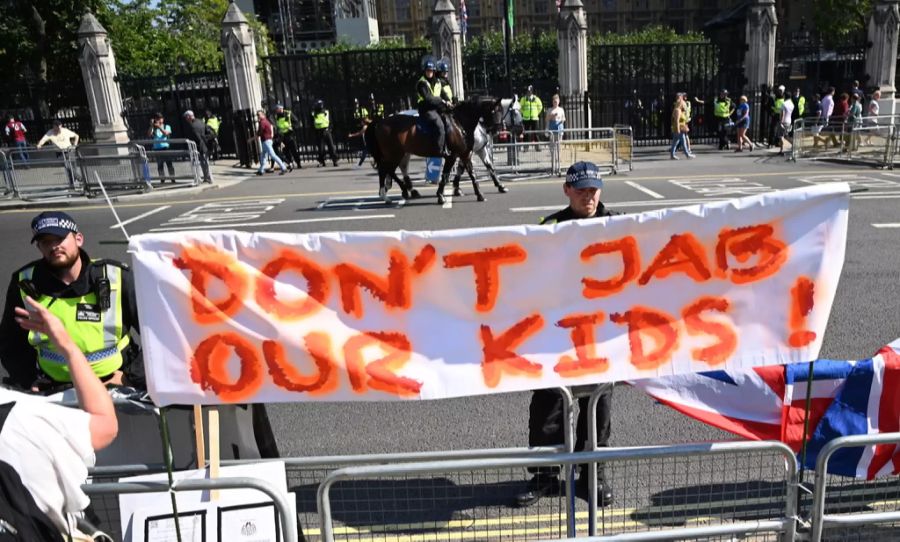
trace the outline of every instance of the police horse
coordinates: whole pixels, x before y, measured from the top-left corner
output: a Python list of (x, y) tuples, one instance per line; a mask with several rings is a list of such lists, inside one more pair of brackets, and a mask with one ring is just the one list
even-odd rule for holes
[[(410, 154), (426, 157), (441, 155), (432, 134), (426, 130), (424, 124), (416, 117), (405, 115), (393, 115), (370, 124), (364, 134), (366, 147), (375, 161), (379, 176), (379, 195), (386, 203), (391, 202), (387, 194), (394, 180), (400, 186), (403, 199), (419, 197), (418, 191), (414, 189), (404, 166), (404, 175), (402, 180), (397, 177), (395, 170), (402, 165), (407, 166)], [(444, 187), (456, 161), (460, 160), (460, 169), (468, 171), (478, 201), (484, 201), (472, 169), (471, 158), (476, 141), (476, 136), (481, 120), (490, 121), (493, 127), (501, 123), (504, 114), (500, 99), (487, 97), (461, 102), (454, 107), (446, 136), (450, 157), (445, 160), (437, 193), (438, 204), (444, 203)], [(507, 190), (495, 178), (495, 183), (502, 193)], [(485, 132), (482, 150), (489, 138)], [(455, 182), (458, 190), (458, 177)]]

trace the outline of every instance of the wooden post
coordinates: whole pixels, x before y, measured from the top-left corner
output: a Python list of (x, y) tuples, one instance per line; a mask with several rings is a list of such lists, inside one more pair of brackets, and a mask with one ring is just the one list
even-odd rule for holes
[(204, 425), (203, 410), (201, 405), (194, 405), (193, 410), (195, 439), (196, 451), (197, 469), (206, 469), (206, 455), (205, 446)]
[[(210, 479), (215, 479), (219, 477), (220, 459), (219, 421), (219, 414), (217, 406), (209, 408), (209, 451), (210, 473)], [(217, 501), (219, 497), (217, 489), (210, 492), (210, 501)]]

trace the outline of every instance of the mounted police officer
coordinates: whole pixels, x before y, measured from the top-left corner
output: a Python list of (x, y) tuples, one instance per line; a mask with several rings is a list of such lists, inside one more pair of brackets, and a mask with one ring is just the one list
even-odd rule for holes
[(316, 135), (318, 150), (318, 160), (320, 167), (325, 167), (325, 147), (328, 147), (330, 159), (336, 168), (338, 165), (338, 159), (336, 154), (330, 126), (330, 112), (325, 108), (323, 100), (320, 99), (315, 102), (312, 113), (313, 125)]
[(68, 365), (62, 353), (57, 351), (44, 334), (23, 331), (14, 321), (15, 307), (24, 307), (24, 297), (30, 296), (60, 319), (77, 346), (86, 356), (95, 374), (106, 383), (144, 387), (144, 371), (140, 346), (131, 337), (139, 333), (139, 328), (133, 278), (128, 265), (112, 260), (92, 260), (83, 249), (84, 238), (74, 220), (65, 212), (47, 211), (32, 220), (32, 240), (43, 257), (29, 263), (13, 273), (8, 289), (0, 331), (0, 359), (9, 376), (7, 381), (15, 387), (36, 391), (47, 391), (66, 386), (71, 382)]
[(446, 101), (455, 104), (457, 101), (454, 95), (452, 87), (448, 77), (449, 67), (447, 60), (440, 59), (436, 65), (436, 75), (441, 85), (441, 98)]
[(714, 114), (717, 123), (718, 145), (718, 150), (725, 150), (729, 149), (728, 136), (728, 127), (733, 124), (731, 120), (735, 107), (730, 98), (726, 89), (722, 89), (717, 98), (713, 101)]
[(436, 65), (432, 59), (427, 59), (424, 64), (423, 74), (417, 82), (416, 87), (418, 113), (420, 117), (427, 120), (437, 135), (437, 145), (443, 158), (450, 156), (446, 146), (446, 130), (445, 121), (440, 113), (446, 111), (449, 105), (442, 97), (442, 86), (435, 73)]
[(298, 169), (302, 168), (301, 161), (294, 136), (294, 127), (299, 125), (299, 121), (291, 110), (285, 109), (283, 105), (278, 103), (275, 109), (275, 126), (277, 134), (284, 148), (283, 157), (288, 162), (293, 162)]

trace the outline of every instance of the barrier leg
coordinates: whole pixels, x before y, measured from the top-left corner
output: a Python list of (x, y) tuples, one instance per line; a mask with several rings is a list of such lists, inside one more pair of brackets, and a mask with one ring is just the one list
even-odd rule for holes
[[(563, 414), (565, 422), (564, 427), (564, 443), (566, 453), (573, 453), (575, 445), (575, 434), (577, 419), (575, 411), (575, 401), (574, 396), (569, 388), (562, 387), (558, 389), (562, 396), (564, 409)], [(564, 469), (565, 479), (566, 513), (566, 519), (567, 537), (572, 538), (576, 537), (575, 498), (575, 484), (574, 475), (576, 466), (572, 464), (567, 464)]]

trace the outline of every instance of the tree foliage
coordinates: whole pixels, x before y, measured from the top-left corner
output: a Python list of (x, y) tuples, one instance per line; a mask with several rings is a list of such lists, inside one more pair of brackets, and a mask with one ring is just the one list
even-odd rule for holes
[(856, 0), (852, 1), (840, 0), (814, 0), (812, 12), (816, 32), (825, 44), (830, 46), (842, 44), (865, 35), (869, 17), (872, 12), (872, 0)]

